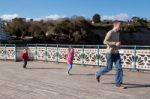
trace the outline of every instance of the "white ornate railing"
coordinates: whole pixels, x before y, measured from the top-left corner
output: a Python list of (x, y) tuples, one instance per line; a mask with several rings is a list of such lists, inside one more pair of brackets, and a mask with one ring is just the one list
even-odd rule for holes
[[(32, 60), (40, 61), (55, 62), (66, 62), (65, 55), (69, 46), (70, 46), (74, 47), (75, 53), (74, 58), (74, 62), (75, 64), (90, 65), (105, 66), (106, 64), (105, 54), (106, 54), (105, 46), (97, 45), (93, 46), (95, 45), (73, 45), (28, 45), (24, 47), (17, 47), (14, 45), (1, 45), (0, 48), (0, 60), (15, 60), (13, 61), (21, 60), (20, 56), (21, 52), (24, 48), (28, 48), (29, 55), (29, 59)], [(140, 69), (150, 70), (150, 46), (122, 46), (120, 50), (120, 52), (122, 60), (122, 64), (123, 68)]]

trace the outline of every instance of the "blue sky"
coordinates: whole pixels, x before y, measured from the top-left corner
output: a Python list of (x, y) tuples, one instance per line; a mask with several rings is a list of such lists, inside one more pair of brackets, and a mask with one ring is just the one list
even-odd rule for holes
[(58, 16), (62, 17), (65, 16), (70, 17), (74, 15), (84, 16), (87, 18), (91, 18), (95, 13), (99, 13), (103, 18), (125, 17), (126, 18), (130, 17), (137, 16), (150, 19), (150, 15), (149, 10), (150, 10), (149, 6), (150, 4), (150, 0), (1, 0), (0, 3), (0, 15), (2, 18), (5, 17), (17, 16), (31, 18), (58, 17)]

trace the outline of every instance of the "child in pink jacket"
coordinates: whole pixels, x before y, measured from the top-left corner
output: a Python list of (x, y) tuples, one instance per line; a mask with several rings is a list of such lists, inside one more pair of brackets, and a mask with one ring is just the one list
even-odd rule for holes
[(67, 66), (67, 74), (69, 75), (72, 68), (74, 55), (74, 49), (72, 48), (68, 48), (67, 55), (66, 53)]

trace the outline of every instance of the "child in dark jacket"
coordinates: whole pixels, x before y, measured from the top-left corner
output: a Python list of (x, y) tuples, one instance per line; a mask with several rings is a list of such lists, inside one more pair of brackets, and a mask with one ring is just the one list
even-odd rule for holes
[(26, 49), (24, 49), (21, 55), (22, 61), (23, 59), (23, 68), (26, 68), (27, 63), (28, 59), (28, 53)]

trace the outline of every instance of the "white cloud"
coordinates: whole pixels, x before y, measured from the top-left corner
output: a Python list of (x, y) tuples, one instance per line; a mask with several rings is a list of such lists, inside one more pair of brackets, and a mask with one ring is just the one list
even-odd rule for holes
[(27, 17), (26, 16), (26, 21), (30, 21), (31, 18)]
[(5, 15), (1, 15), (0, 18), (4, 20), (8, 20), (9, 21), (15, 18), (19, 17), (19, 15), (17, 14), (3, 14)]
[[(40, 18), (33, 18), (33, 19), (37, 21), (44, 20), (56, 20), (61, 18), (65, 18), (67, 16), (55, 14), (51, 14), (53, 15), (38, 17)], [(0, 15), (0, 17), (1, 19), (9, 21), (15, 18), (20, 17), (22, 17), (20, 15), (16, 14), (3, 14), (5, 15)], [(26, 17), (26, 19), (27, 21), (31, 19), (32, 19), (32, 18)]]
[(113, 20), (114, 22), (114, 20), (127, 21), (131, 19), (128, 14), (124, 13), (120, 13), (120, 14), (109, 16), (102, 16), (102, 20)]
[[(120, 13), (120, 14), (109, 16), (102, 16), (102, 20), (117, 20), (126, 21), (131, 19), (128, 14), (124, 13)], [(52, 15), (44, 16), (37, 18), (33, 18), (33, 19), (37, 21), (44, 20), (55, 20), (67, 17), (63, 15), (53, 14)], [(22, 17), (18, 14), (5, 14), (0, 16), (1, 19), (10, 21), (11, 20), (18, 17)], [(27, 17), (26, 16), (27, 21), (31, 19), (32, 18)]]
[(63, 18), (67, 17), (66, 16), (54, 14), (54, 15), (45, 16), (43, 17), (33, 19), (38, 21), (41, 20), (55, 20)]
[(50, 19), (55, 20), (62, 18), (65, 18), (66, 16), (54, 14), (55, 15), (52, 15), (46, 16), (46, 19)]

